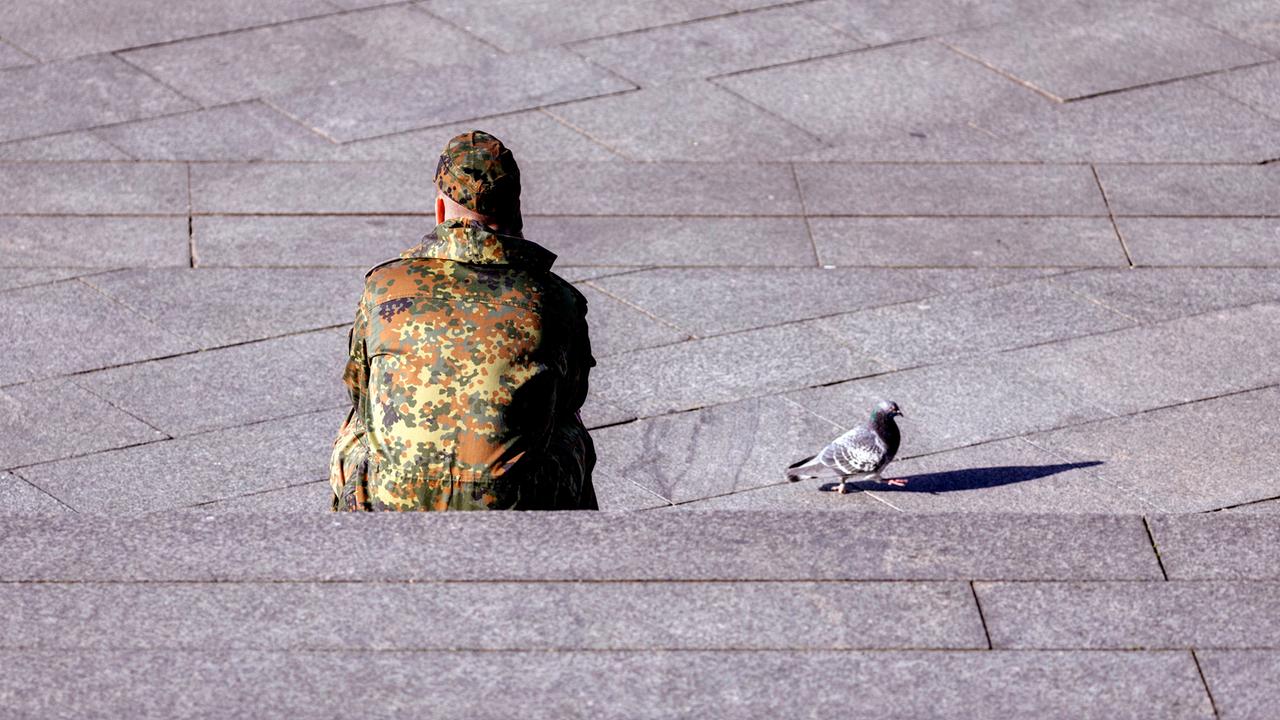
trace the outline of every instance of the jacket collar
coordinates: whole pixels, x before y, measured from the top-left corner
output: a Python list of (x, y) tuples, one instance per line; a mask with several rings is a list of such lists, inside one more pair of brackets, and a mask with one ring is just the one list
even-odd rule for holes
[(556, 258), (554, 254), (537, 244), (519, 237), (499, 234), (494, 229), (472, 220), (456, 218), (447, 220), (440, 224), (416, 246), (401, 253), (402, 258), (434, 258), (474, 264), (509, 265), (523, 266), (541, 270), (550, 269)]

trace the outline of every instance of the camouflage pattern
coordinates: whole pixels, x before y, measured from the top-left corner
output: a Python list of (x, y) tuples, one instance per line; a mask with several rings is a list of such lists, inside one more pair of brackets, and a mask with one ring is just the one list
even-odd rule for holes
[(462, 206), (483, 215), (501, 220), (503, 225), (518, 230), (520, 184), (519, 170), (512, 154), (497, 138), (485, 132), (476, 130), (456, 136), (446, 146), (440, 157), (435, 176), (436, 186), (446, 195)]
[(370, 271), (349, 340), (349, 359), (344, 377), (353, 405), (334, 446), (330, 469), (334, 510), (595, 509), (591, 474), (595, 461), (593, 443), (577, 414), (586, 396), (589, 369), (594, 365), (586, 329), (586, 299), (570, 285), (549, 271), (555, 255), (522, 238), (502, 235), (473, 220), (453, 219), (443, 222), (417, 246)]

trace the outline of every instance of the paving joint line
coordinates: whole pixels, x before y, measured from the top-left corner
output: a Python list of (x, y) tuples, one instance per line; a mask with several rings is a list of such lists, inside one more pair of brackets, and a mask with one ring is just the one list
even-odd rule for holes
[[(184, 101), (196, 107), (186, 109), (189, 110), (202, 108), (203, 104), (183, 92), (168, 82), (158, 77), (147, 69), (122, 56), (120, 51), (111, 51), (106, 54), (136, 71), (171, 92)], [(149, 118), (140, 118), (136, 120), (144, 120)]]
[(193, 269), (197, 266), (193, 228), (193, 220), (192, 171), (190, 163), (186, 163), (186, 172), (187, 220), (189, 268)]
[(582, 285), (589, 287), (618, 302), (637, 311), (659, 323), (686, 335), (684, 339), (678, 342), (700, 339), (699, 336), (687, 330), (671, 321), (657, 315), (645, 308), (629, 300), (615, 294), (595, 284), (595, 280), (604, 278), (598, 278), (582, 281)]
[(968, 585), (978, 613), (986, 641), (988, 650), (994, 650), (989, 628), (981, 602), (975, 586), (975, 581), (969, 580)]
[(1196, 73), (1169, 79), (1147, 82), (1121, 88), (1106, 90), (1066, 99), (1063, 103), (1072, 103), (1139, 90), (1152, 88), (1190, 80), (1199, 80), (1206, 77), (1275, 63), (1276, 59), (1272, 59), (1232, 67)]
[(1271, 497), (1248, 501), (1225, 506), (1217, 508), (1211, 510), (1201, 511), (1201, 513), (1216, 513), (1269, 502), (1280, 500), (1280, 496)]
[(81, 382), (76, 378), (67, 378), (68, 382), (100, 400), (112, 408), (126, 415), (163, 436), (162, 438), (157, 438), (156, 441), (161, 441), (174, 439), (174, 436), (151, 423), (142, 417), (134, 413), (118, 404), (111, 399), (99, 393), (92, 387)]
[(1211, 690), (1195, 648), (1188, 648), (1203, 686), (1206, 695), (1209, 701), (1214, 718), (1221, 718), (1219, 708)]
[(802, 187), (798, 178), (798, 172), (796, 168), (796, 164), (793, 162), (789, 164), (791, 176), (800, 206), (807, 237), (814, 256), (814, 262), (816, 266), (820, 268), (824, 267), (820, 254), (818, 250), (812, 229), (809, 215)]
[[(921, 37), (890, 42), (878, 45), (867, 45), (863, 47), (820, 54), (808, 58), (786, 61), (710, 75), (703, 79), (719, 86), (721, 85), (716, 81), (753, 73), (762, 72), (811, 62), (820, 61), (862, 53), (929, 41), (928, 37)], [(853, 38), (861, 42), (860, 38)]]
[[(555, 122), (595, 144), (616, 155), (624, 161), (633, 161), (637, 159), (628, 155), (623, 151), (596, 137), (585, 129), (580, 127), (544, 106), (537, 109), (537, 111), (549, 117)], [(589, 98), (593, 100), (597, 98)]]
[[(1161, 580), (1126, 578), (1099, 579), (1095, 578), (1042, 579), (1036, 578), (972, 578), (957, 576), (916, 578), (870, 577), (813, 578), (805, 577), (779, 578), (745, 577), (643, 577), (633, 576), (576, 578), (563, 576), (534, 578), (513, 576), (493, 578), (456, 577), (344, 578), (319, 575), (308, 578), (225, 577), (156, 579), (152, 578), (111, 579), (57, 578), (0, 578), (0, 586), (45, 585), (171, 585), (175, 586), (198, 585), (425, 585), (662, 585), (806, 584), (825, 585), (958, 585), (976, 583), (1010, 585), (1138, 585), (1166, 586)], [(1250, 580), (1195, 579), (1170, 581), (1171, 585), (1257, 585), (1276, 586), (1280, 580)], [(168, 510), (169, 516), (197, 516), (188, 507)], [(305, 517), (333, 516), (328, 510), (304, 514)], [(82, 513), (88, 521), (109, 516), (96, 513)], [(1172, 652), (1187, 649), (1184, 645), (1159, 649)], [(1199, 646), (1203, 649), (1233, 649), (1228, 646)], [(1280, 646), (1264, 646), (1250, 649), (1280, 650)], [(147, 518), (165, 517), (157, 513), (148, 513)], [(617, 514), (634, 514), (627, 511), (611, 511)], [(1014, 651), (1014, 647), (995, 650)], [(967, 513), (943, 513), (953, 515)], [(17, 516), (29, 519), (33, 516)]]
[[(800, 125), (795, 121), (780, 114), (774, 110), (764, 106), (732, 89), (710, 79), (701, 81), (708, 85), (728, 94), (742, 102), (775, 119), (805, 135), (816, 144), (824, 146), (828, 144), (826, 140), (819, 135)], [(791, 165), (794, 172), (794, 161), (786, 161)]]
[(1143, 525), (1152, 550), (1155, 557), (1164, 580), (1168, 581), (1169, 577), (1161, 556), (1158, 546), (1156, 542), (1147, 517), (1144, 515), (1142, 519)]
[(1058, 104), (1065, 104), (1068, 100), (1052, 93), (1038, 86), (988, 62), (981, 58), (940, 39), (935, 39), (934, 42), (958, 56), (967, 60), (1016, 84)]
[(31, 480), (16, 469), (4, 471), (17, 478), (22, 482), (33, 488), (40, 493), (50, 498), (67, 510), (75, 514), (80, 514), (78, 510), (68, 504), (60, 498)]
[(396, 4), (407, 4), (409, 8), (426, 15), (446, 26), (466, 36), (471, 38), (495, 51), (500, 55), (507, 55), (512, 54), (503, 48), (493, 43), (483, 36), (472, 32), (465, 27), (441, 15), (431, 12), (416, 0), (410, 0), (409, 2)]
[(1111, 224), (1116, 237), (1123, 251), (1126, 260), (1130, 268), (1134, 267), (1134, 262), (1132, 256), (1125, 240), (1116, 222), (1115, 215), (1095, 164), (1090, 164), (1090, 169), (1107, 211), (1107, 216)]

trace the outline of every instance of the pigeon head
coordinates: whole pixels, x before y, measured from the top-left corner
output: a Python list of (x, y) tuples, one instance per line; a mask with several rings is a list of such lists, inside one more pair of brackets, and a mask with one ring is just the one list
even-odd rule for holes
[(879, 402), (873, 412), (873, 415), (879, 415), (891, 418), (904, 415), (896, 402), (886, 401)]

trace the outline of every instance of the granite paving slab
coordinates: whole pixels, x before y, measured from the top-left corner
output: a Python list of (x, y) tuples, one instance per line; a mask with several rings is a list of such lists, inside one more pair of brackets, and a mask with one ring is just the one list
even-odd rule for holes
[(1271, 499), (1247, 503), (1233, 507), (1227, 508), (1227, 512), (1238, 513), (1261, 513), (1265, 514), (1276, 513), (1280, 513), (1280, 497)]
[[(1134, 493), (1109, 482), (1100, 457), (1087, 459), (1065, 458), (1060, 454), (1047, 452), (1019, 437), (895, 462), (886, 471), (885, 478), (905, 478), (908, 484), (902, 487), (864, 482), (853, 484), (887, 505), (906, 512), (1001, 512), (1078, 513), (1083, 512), (1138, 513), (1154, 511), (1155, 507)], [(905, 433), (914, 423), (904, 420), (900, 425)]]
[(0, 265), (35, 268), (51, 266), (97, 268), (142, 267), (172, 266), (185, 268), (189, 263), (187, 219), (183, 217), (6, 217), (0, 216)]
[(807, 212), (817, 215), (949, 216), (954, 215), (1005, 216), (1106, 216), (1107, 209), (1090, 168), (1077, 165), (963, 164), (796, 164), (796, 171)]
[(24, 102), (11, 104), (0, 118), (0, 141), (34, 137), (187, 110), (195, 106), (191, 102), (127, 63), (113, 56), (102, 55), (61, 62), (25, 66), (0, 70), (0, 96), (11, 98), (24, 97)]
[(15, 474), (0, 472), (0, 512), (7, 514), (39, 514), (71, 512), (68, 508), (49, 495), (28, 483)]
[(974, 583), (976, 593), (994, 649), (1090, 649), (1275, 648), (1280, 645), (1280, 634), (1273, 619), (1280, 610), (1280, 586), (1273, 582), (1158, 582)]
[(9, 161), (49, 161), (130, 160), (128, 155), (93, 135), (91, 131), (73, 131), (65, 133), (26, 140), (20, 140), (0, 143), (0, 160)]
[[(272, 96), (271, 105), (338, 143), (435, 126), (633, 89), (633, 85), (563, 49), (551, 48), (509, 55), (470, 57), (466, 62), (382, 77), (373, 77)], [(470, 84), (475, 77), (486, 77), (486, 93), (470, 92)]]
[(1233, 0), (1226, 2), (1205, 3), (1198, 0), (1174, 0), (1170, 6), (1199, 19), (1232, 35), (1274, 53), (1280, 53), (1280, 9), (1267, 0)]
[(337, 146), (259, 102), (252, 101), (101, 128), (93, 131), (94, 135), (129, 154), (133, 158), (144, 160), (219, 161), (296, 160), (324, 158)]
[(105, 370), (81, 376), (77, 382), (97, 396), (175, 437), (327, 409), (350, 408), (350, 401), (342, 382), (346, 345), (336, 332), (321, 332), (264, 341)]
[(649, 2), (623, 5), (602, 5), (586, 0), (494, 0), (481, 7), (463, 0), (428, 0), (422, 5), (426, 10), (507, 51), (555, 45), (601, 36), (614, 35), (656, 26), (682, 23), (702, 17), (724, 14), (730, 9), (713, 0), (653, 0)]
[[(1254, 651), (1212, 650), (1197, 652), (1197, 658), (1208, 688), (1213, 693), (1214, 703), (1222, 717), (1234, 720), (1264, 720), (1274, 713), (1274, 699), (1280, 691), (1280, 651), (1272, 650)], [(1275, 47), (1280, 48), (1280, 40)]]
[(367, 269), (386, 260), (397, 257), (403, 250), (413, 246), (434, 227), (434, 216), (403, 217), (370, 215), (295, 217), (269, 216), (197, 216), (192, 219), (192, 238), (198, 265), (202, 270), (223, 267), (347, 267), (353, 278), (359, 279)]
[(1034, 162), (1039, 158), (1024, 148), (1012, 146), (996, 131), (974, 122), (963, 122), (952, 124), (940, 124), (918, 129), (903, 128), (872, 131), (860, 134), (848, 135), (815, 147), (810, 153), (794, 158), (798, 160), (821, 162), (980, 162)]
[(1280, 269), (1152, 268), (1134, 268), (1122, 270), (1105, 269), (1064, 274), (1051, 279), (1054, 284), (1071, 290), (1126, 316), (1143, 323), (1155, 323), (1226, 308), (1280, 299)]
[[(804, 221), (797, 218), (750, 217), (611, 217), (525, 216), (525, 236), (558, 254), (558, 266), (598, 265), (633, 268), (660, 265), (684, 267), (703, 266), (814, 267), (815, 257)], [(591, 210), (591, 205), (571, 196), (556, 201), (567, 207), (567, 202), (578, 201), (581, 209)], [(621, 188), (615, 201), (621, 206), (624, 195)], [(533, 187), (527, 183), (525, 192), (534, 193)], [(642, 191), (638, 177), (635, 192)]]
[(573, 45), (574, 51), (634, 82), (647, 86), (676, 81), (703, 78), (760, 67), (799, 61), (864, 47), (862, 43), (826, 24), (804, 14), (799, 8), (783, 7), (658, 27), (638, 32), (609, 36)]
[(423, 163), (385, 163), (351, 162), (347, 163), (225, 163), (197, 164), (191, 166), (191, 201), (194, 212), (202, 214), (409, 214), (432, 214), (436, 192), (433, 183), (434, 167)]
[(45, 59), (68, 58), (167, 42), (195, 36), (215, 34), (333, 12), (335, 8), (322, 0), (284, 0), (268, 3), (239, 1), (211, 3), (194, 0), (109, 0), (95, 3), (17, 4), (7, 10), (2, 29), (6, 37)]
[(945, 37), (946, 45), (1059, 101), (1085, 98), (1104, 93), (1256, 63), (1274, 60), (1270, 54), (1189, 18), (1162, 10), (1157, 3), (1141, 3), (1121, 9), (1107, 8), (1101, 11), (1066, 12), (1052, 18), (1040, 17), (1024, 22), (998, 25)]
[(803, 210), (790, 169), (787, 165), (746, 163), (585, 163), (522, 163), (522, 207), (525, 215), (636, 215), (681, 216), (712, 216), (735, 215), (760, 216), (801, 215)]
[(637, 419), (636, 413), (624, 410), (613, 404), (608, 402), (589, 392), (584, 405), (580, 412), (582, 418), (589, 430), (605, 426), (619, 424)]
[(1141, 265), (1190, 266), (1200, 268), (1207, 266), (1255, 266), (1280, 267), (1280, 218), (1120, 218), (1117, 223), (1135, 263)]
[(1159, 551), (1163, 567), (1170, 580), (1280, 580), (1280, 554), (1275, 549), (1280, 546), (1280, 516), (1248, 513), (1210, 513), (1154, 516), (1148, 519), (1154, 543)]
[(348, 323), (352, 320), (363, 289), (362, 273), (345, 269), (251, 269), (235, 268), (197, 269), (179, 268), (175, 269), (129, 270), (96, 275), (83, 281), (160, 326), (204, 349)]
[(111, 514), (124, 516), (183, 507), (253, 491), (295, 485), (304, 481), (327, 477), (327, 464), (332, 442), (342, 418), (339, 411), (329, 410), (275, 421), (107, 452), (25, 468), (22, 473), (28, 480), (79, 512)]
[(822, 331), (813, 321), (696, 340), (619, 355), (594, 369), (591, 380), (594, 392), (605, 400), (644, 417), (835, 382), (885, 372), (889, 366), (854, 349)]
[(1274, 415), (1280, 389), (1274, 387), (1031, 436), (1030, 442), (1066, 458), (1094, 458), (1106, 463), (1093, 471), (1113, 483), (1130, 489), (1165, 511), (1196, 512), (1277, 496), (1278, 487), (1275, 467), (1280, 455), (1272, 441), (1280, 431), (1280, 422)]
[[(223, 650), (390, 651), (427, 650), (682, 650), (987, 649), (986, 635), (968, 583), (765, 582), (733, 583), (522, 583), (306, 584), (8, 584), (0, 588), (0, 598), (11, 610), (0, 623), (0, 648), (40, 650), (181, 650), (207, 652)], [(398, 618), (396, 623), (375, 623), (356, 638), (333, 632), (333, 618), (318, 608), (358, 607), (370, 617)], [(469, 608), (469, 623), (446, 623), (439, 620), (458, 608)], [(93, 617), (88, 628), (59, 619)], [(552, 608), (573, 608), (568, 612), (547, 612)]]
[(896, 509), (863, 492), (854, 490), (842, 495), (834, 492), (834, 483), (825, 482), (818, 486), (808, 483), (783, 482), (745, 489), (726, 494), (697, 498), (667, 508), (683, 512), (696, 511), (747, 510), (795, 510), (837, 512), (880, 512), (895, 513)]
[[(163, 439), (166, 435), (136, 418), (102, 400), (67, 380), (49, 380), (29, 384), (0, 388), (0, 429), (0, 467), (11, 468)], [(7, 503), (0, 507), (9, 508)]]
[(1280, 191), (1280, 164), (1264, 165), (1099, 165), (1097, 171), (1115, 215), (1200, 216), (1254, 216), (1273, 217), (1277, 214), (1275, 199)]
[(1124, 253), (1111, 222), (1105, 218), (875, 218), (811, 218), (809, 222), (821, 264), (843, 266), (946, 266), (969, 267), (1080, 266), (1127, 265)]
[(361, 79), (389, 76), (453, 62), (458, 54), (483, 57), (494, 54), (485, 44), (439, 20), (410, 7), (398, 6), (269, 26), (128, 51), (121, 56), (206, 107)]
[[(568, 652), (562, 653), (456, 652), (388, 653), (339, 651), (335, 653), (99, 651), (71, 653), (26, 650), (4, 652), (0, 660), (14, 669), (0, 680), (0, 694), (12, 698), (16, 713), (47, 716), (52, 707), (64, 718), (92, 713), (139, 718), (167, 718), (217, 707), (221, 712), (287, 717), (358, 714), (378, 716), (432, 713), (443, 707), (470, 718), (558, 718), (587, 714), (599, 718), (776, 717), (794, 714), (864, 718), (948, 717), (1001, 718), (1023, 715), (1045, 718), (1214, 718), (1212, 708), (1191, 655), (1185, 652), (1002, 652), (942, 651), (794, 652)], [(477, 693), (472, 685), (476, 677), (504, 677), (504, 693)], [(75, 677), (76, 692), (57, 681)]]
[[(1045, 580), (1160, 579), (1162, 575), (1141, 517), (1134, 516), (853, 514), (773, 511), (713, 513), (611, 513), (601, 512), (440, 514), (296, 514), (272, 523), (247, 523), (235, 516), (198, 513), (156, 513), (130, 518), (102, 514), (77, 519), (0, 517), (7, 550), (0, 558), (0, 578), (6, 581), (230, 581), (623, 580)], [(335, 563), (332, 559), (353, 547), (380, 547), (359, 563)], [(262, 455), (254, 470), (274, 470), (283, 460), (279, 452)], [(161, 446), (209, 444), (221, 436), (212, 434)], [(422, 548), (447, 542), (452, 552), (423, 557)]]
[[(1200, 82), (1219, 92), (1237, 100), (1260, 113), (1280, 120), (1280, 62), (1261, 65), (1203, 77)], [(1280, 19), (1279, 12), (1276, 19)]]
[(278, 489), (251, 493), (231, 498), (196, 505), (193, 509), (203, 513), (261, 514), (327, 513), (331, 512), (332, 490), (327, 480), (319, 480)]
[(628, 159), (643, 161), (690, 161), (719, 162), (753, 160), (766, 161), (806, 154), (820, 142), (815, 136), (704, 80), (694, 80), (555, 106), (547, 111)]
[(685, 330), (671, 322), (655, 316), (604, 292), (589, 284), (582, 284), (578, 287), (588, 300), (588, 321), (592, 354), (598, 359), (644, 348), (667, 345), (690, 339), (691, 335)]
[(955, 293), (984, 288), (996, 287), (1022, 281), (1058, 275), (1071, 271), (1055, 268), (935, 268), (917, 270), (935, 289), (939, 293)]
[(1028, 111), (1044, 101), (998, 75), (930, 40), (867, 50), (735, 75), (717, 81), (720, 85), (828, 140), (853, 135), (879, 135), (892, 130), (923, 132), (935, 126), (979, 120), (997, 112)]
[(890, 366), (903, 368), (1014, 348), (1040, 344), (1132, 326), (1136, 321), (1056, 285), (1050, 278), (1029, 281), (953, 295), (946, 295), (838, 315), (817, 321), (826, 332), (845, 343)]
[(14, 46), (12, 44), (0, 41), (0, 69), (7, 69), (13, 67), (35, 64), (37, 59)]
[(659, 268), (594, 280), (593, 284), (699, 336), (709, 336), (796, 321), (926, 297), (937, 292), (926, 273), (909, 270), (786, 268)]
[(353, 160), (401, 161), (414, 159), (434, 164), (448, 141), (456, 135), (475, 129), (481, 129), (500, 138), (521, 165), (529, 161), (562, 162), (569, 161), (605, 161), (621, 159), (618, 154), (539, 109), (511, 113), (492, 117), (468, 119), (464, 121), (430, 128), (346, 143), (330, 150), (334, 157)]
[(109, 215), (154, 214), (186, 215), (188, 210), (187, 169), (179, 164), (83, 162), (79, 163), (0, 163), (1, 214), (92, 214)]
[(663, 497), (627, 479), (609, 475), (597, 471), (592, 476), (593, 488), (596, 495), (599, 511), (638, 511), (669, 507), (670, 503)]
[(812, 455), (842, 431), (839, 427), (782, 398), (762, 398), (625, 424), (593, 432), (599, 458), (596, 474), (618, 478), (626, 478), (675, 503), (777, 483), (792, 461)]
[(0, 326), (22, 330), (6, 334), (6, 355), (14, 360), (0, 364), (0, 385), (63, 375), (175, 354), (193, 349), (191, 343), (123, 307), (79, 280), (3, 291), (0, 295)]
[(73, 268), (45, 268), (0, 268), (0, 290), (16, 289), (31, 286), (48, 284), (90, 273), (95, 271), (91, 269)]
[(1102, 162), (1256, 162), (1280, 156), (1280, 123), (1241, 103), (1225, 102), (1219, 94), (1193, 79), (1102, 96), (1083, 102), (1047, 103), (1031, 113), (1001, 114), (995, 131), (1007, 141), (1027, 155), (1051, 162), (1097, 161)]
[(971, 2), (967, 0), (821, 0), (817, 2), (803, 4), (800, 9), (816, 18), (873, 45), (881, 45), (937, 35), (966, 28), (990, 25), (1013, 17), (1017, 4), (1006, 0), (996, 0), (988, 2)]

